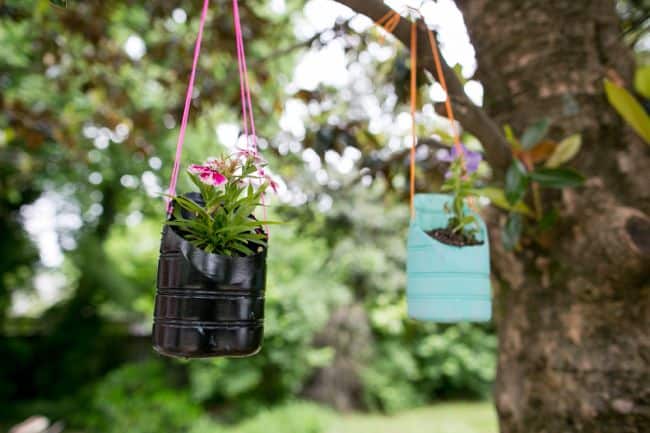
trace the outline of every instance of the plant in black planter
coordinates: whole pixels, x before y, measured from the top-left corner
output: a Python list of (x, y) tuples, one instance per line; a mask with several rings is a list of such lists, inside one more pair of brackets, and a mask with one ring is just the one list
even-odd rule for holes
[(188, 170), (189, 177), (200, 192), (174, 196), (172, 200), (173, 210), (166, 223), (161, 244), (153, 329), (154, 348), (161, 354), (184, 357), (245, 356), (254, 354), (262, 347), (267, 243), (266, 221), (257, 220), (253, 215), (268, 187), (276, 189), (275, 183), (265, 174), (262, 161), (254, 151), (242, 151), (236, 154), (206, 161), (203, 165), (191, 165)]

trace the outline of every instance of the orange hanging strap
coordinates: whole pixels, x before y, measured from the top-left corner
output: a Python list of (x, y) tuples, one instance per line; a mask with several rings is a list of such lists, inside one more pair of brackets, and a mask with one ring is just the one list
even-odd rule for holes
[(395, 12), (393, 16), (387, 21), (384, 27), (389, 33), (392, 33), (395, 29), (399, 23), (401, 18), (401, 15)]
[(454, 140), (454, 144), (457, 154), (461, 159), (461, 163), (464, 172), (465, 168), (465, 156), (457, 126), (455, 121), (451, 104), (451, 99), (448, 90), (443, 72), (439, 53), (433, 32), (428, 28), (428, 36), (434, 60), (439, 81), (446, 95), (445, 104), (447, 115), (450, 121)]
[[(380, 26), (389, 33), (392, 33), (399, 23), (401, 16), (395, 11), (391, 9), (374, 23)], [(380, 43), (384, 43), (384, 35), (380, 35)]]
[[(456, 153), (460, 159), (460, 166), (465, 174), (465, 152), (460, 141), (460, 135), (456, 126), (456, 121), (454, 118), (454, 112), (451, 108), (451, 97), (447, 88), (447, 82), (442, 71), (442, 63), (440, 60), (440, 55), (438, 52), (438, 46), (430, 28), (427, 32), (429, 39), (429, 45), (431, 45), (431, 52), (433, 55), (433, 60), (436, 65), (436, 70), (440, 84), (445, 92), (445, 108), (447, 111), (447, 116), (451, 124), (451, 129), (454, 139), (454, 146), (456, 149)], [(469, 197), (468, 202), (469, 207), (477, 213), (479, 212), (474, 202), (473, 197)]]
[(414, 20), (411, 25), (410, 60), (411, 58), (410, 71), (410, 108), (412, 123), (412, 145), (410, 151), (410, 211), (411, 219), (413, 219), (415, 215), (414, 205), (415, 185), (415, 153), (417, 144), (416, 125), (416, 118), (417, 86), (416, 82), (417, 78), (417, 25)]
[[(428, 28), (428, 36), (435, 64), (440, 83), (446, 95), (445, 104), (447, 115), (450, 121), (451, 125), (455, 148), (461, 164), (462, 171), (466, 173), (465, 155), (453, 113), (450, 94), (449, 94), (442, 68), (439, 52), (435, 38), (432, 31)], [(473, 197), (468, 198), (468, 204), (471, 209), (478, 213), (478, 210), (474, 202)]]
[[(410, 211), (411, 219), (415, 216), (414, 206), (415, 184), (415, 153), (417, 144), (416, 123), (417, 93), (417, 25), (414, 20), (411, 25), (410, 60), (411, 58), (410, 85), (410, 110), (412, 122), (412, 143), (410, 151), (410, 177), (409, 181), (410, 189)], [(400, 22), (401, 15), (394, 10), (390, 10), (374, 23), (381, 26), (388, 32), (392, 33)], [(383, 42), (383, 35), (380, 41)]]
[(384, 27), (388, 21), (392, 18), (394, 18), (395, 11), (391, 9), (380, 18), (373, 23), (375, 24)]
[[(415, 185), (415, 156), (417, 144), (416, 123), (417, 93), (417, 20), (413, 20), (411, 25), (410, 58), (411, 62), (410, 79), (410, 112), (412, 120), (412, 143), (410, 151), (410, 210), (411, 220), (415, 215), (414, 205)], [(455, 149), (460, 160), (463, 171), (465, 171), (465, 153), (462, 146), (460, 136), (453, 113), (450, 97), (443, 71), (439, 53), (436, 41), (432, 31), (428, 29), (428, 37), (432, 52), (439, 81), (446, 95), (445, 104), (447, 116), (450, 120)], [(392, 33), (400, 22), (401, 15), (391, 9), (374, 23), (381, 26), (388, 32)], [(383, 42), (383, 35), (380, 40)]]

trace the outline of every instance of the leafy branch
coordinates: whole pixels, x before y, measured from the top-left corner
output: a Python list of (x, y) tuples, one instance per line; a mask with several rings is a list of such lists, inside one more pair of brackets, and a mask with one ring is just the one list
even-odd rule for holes
[[(549, 119), (543, 119), (526, 128), (519, 139), (508, 125), (503, 128), (509, 143), (513, 158), (507, 170), (503, 189), (491, 187), (475, 190), (476, 193), (490, 199), (493, 204), (509, 212), (502, 236), (502, 240), (506, 249), (514, 249), (518, 247), (526, 218), (534, 221), (540, 230), (545, 230), (553, 224), (557, 217), (556, 210), (545, 210), (542, 200), (542, 188), (560, 189), (581, 186), (584, 181), (584, 176), (572, 168), (562, 167), (579, 152), (582, 140), (579, 134), (570, 135), (558, 143), (546, 138), (550, 125)], [(532, 210), (527, 204), (532, 202)]]

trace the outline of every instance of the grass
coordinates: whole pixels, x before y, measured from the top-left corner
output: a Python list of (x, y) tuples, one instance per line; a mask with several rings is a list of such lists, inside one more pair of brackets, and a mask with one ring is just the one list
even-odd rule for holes
[(314, 403), (306, 402), (296, 402), (269, 409), (236, 426), (215, 429), (209, 424), (202, 428), (197, 428), (191, 433), (361, 433), (497, 433), (498, 429), (495, 410), (491, 402), (454, 402), (442, 403), (389, 415), (358, 413), (341, 414)]
[(301, 401), (268, 409), (236, 426), (218, 426), (206, 419), (204, 425), (197, 424), (190, 433), (399, 433), (498, 433), (495, 410), (491, 402), (456, 402), (442, 403), (389, 415), (358, 413), (341, 414), (314, 403)]
[[(298, 401), (269, 408), (236, 425), (219, 424), (217, 420), (204, 416), (195, 421), (188, 433), (423, 433), (498, 433), (495, 411), (491, 402), (456, 402), (442, 403), (389, 415), (362, 413), (353, 413), (341, 414), (311, 402)], [(83, 433), (78, 430), (70, 430), (70, 432)], [(152, 431), (139, 429), (133, 431)], [(90, 429), (82, 432), (90, 433)], [(0, 431), (4, 431), (0, 425)]]
[(478, 402), (474, 403), (454, 402), (451, 403), (444, 403), (408, 411), (389, 416), (370, 414), (354, 414), (341, 416), (332, 422), (327, 433), (420, 433), (425, 431), (429, 433), (498, 433), (496, 414), (492, 402)]

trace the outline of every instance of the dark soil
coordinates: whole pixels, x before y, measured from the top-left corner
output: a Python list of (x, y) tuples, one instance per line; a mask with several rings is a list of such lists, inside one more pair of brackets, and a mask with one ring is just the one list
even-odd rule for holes
[(474, 246), (481, 245), (485, 242), (479, 240), (472, 236), (468, 236), (462, 233), (454, 233), (451, 229), (447, 228), (442, 228), (425, 232), (430, 236), (442, 243), (453, 246), (461, 247), (468, 246)]

